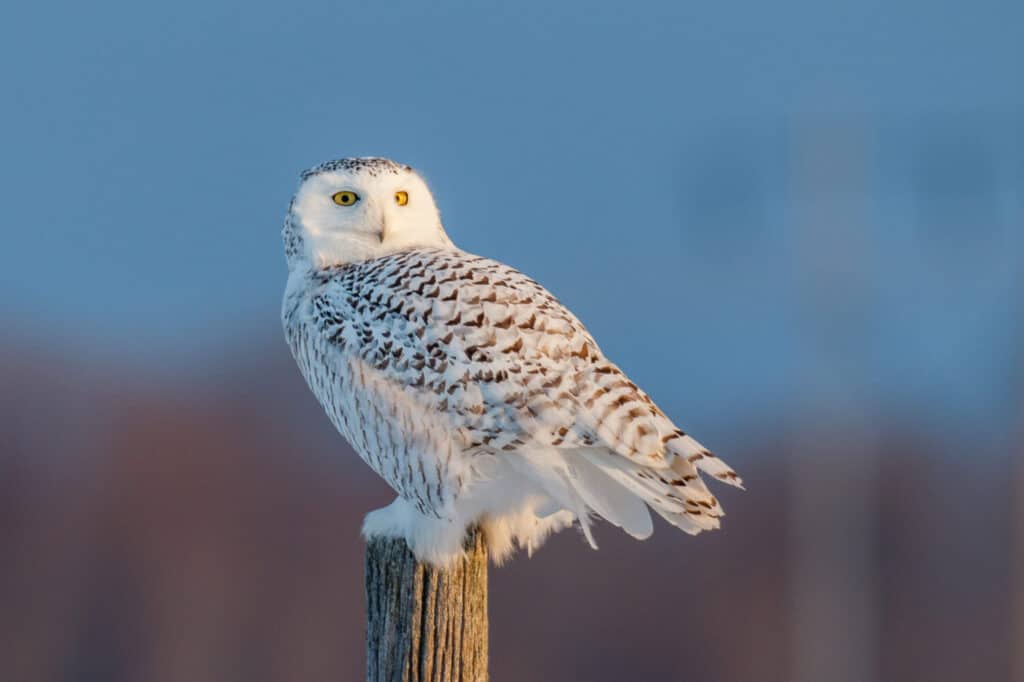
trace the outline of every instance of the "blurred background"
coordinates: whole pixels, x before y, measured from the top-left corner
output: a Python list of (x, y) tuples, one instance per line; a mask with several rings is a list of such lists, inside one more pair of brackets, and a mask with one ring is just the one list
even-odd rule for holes
[(1024, 680), (1024, 39), (1024, 6), (1014, 2), (550, 3), (286, 3), (182, 0), (172, 3), (10, 3), (0, 10), (0, 197), (5, 210), (0, 271), (0, 679), (14, 681), (357, 680), (364, 671), (361, 516), (392, 497), (335, 433), (302, 381), (283, 341), (278, 315), (286, 271), (278, 230), (300, 171), (330, 157), (384, 154), (420, 168), (435, 188), (448, 232), (464, 249), (508, 261), (544, 283), (587, 324), (604, 349), (681, 424), (741, 471), (749, 492), (718, 491), (729, 515), (722, 531), (690, 539), (662, 524), (645, 544), (604, 525), (596, 554), (573, 531), (491, 573), (492, 673), (500, 680)]

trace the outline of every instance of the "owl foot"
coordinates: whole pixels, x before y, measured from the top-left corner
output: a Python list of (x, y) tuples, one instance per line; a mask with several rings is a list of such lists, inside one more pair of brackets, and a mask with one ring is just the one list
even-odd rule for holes
[(399, 496), (388, 506), (368, 513), (364, 520), (362, 531), (363, 537), (368, 540), (375, 538), (400, 538), (404, 540), (418, 560), (440, 567), (446, 567), (465, 555), (464, 544), (468, 523), (425, 516)]

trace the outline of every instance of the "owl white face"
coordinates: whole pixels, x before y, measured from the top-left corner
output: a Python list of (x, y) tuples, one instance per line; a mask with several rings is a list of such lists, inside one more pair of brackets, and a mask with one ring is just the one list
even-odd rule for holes
[(307, 172), (294, 198), (285, 229), (286, 248), (289, 240), (288, 229), (296, 230), (301, 238), (297, 251), (316, 268), (371, 259), (408, 248), (429, 246), (448, 247), (453, 246), (444, 231), (431, 193), (423, 179), (409, 167), (383, 159), (344, 159), (324, 164)]

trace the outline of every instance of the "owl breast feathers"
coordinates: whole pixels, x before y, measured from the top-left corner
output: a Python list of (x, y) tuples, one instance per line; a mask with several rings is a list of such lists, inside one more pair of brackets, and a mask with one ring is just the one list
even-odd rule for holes
[(356, 263), (324, 268), (302, 275), (306, 281), (290, 284), (283, 312), (287, 338), (305, 378), (330, 418), (360, 456), (400, 494), (385, 525), (405, 536), (422, 557), (443, 560), (458, 548), (430, 547), (446, 529), (460, 537), (470, 523), (491, 524), (494, 535), (532, 549), (546, 532), (576, 519), (593, 545), (589, 519), (595, 513), (639, 538), (652, 532), (647, 505), (672, 524), (690, 533), (717, 527), (723, 510), (698, 476), (699, 470), (732, 485), (741, 482), (728, 466), (671, 423), (651, 399), (606, 358), (581, 323), (542, 286), (509, 266), (453, 249), (414, 249)]

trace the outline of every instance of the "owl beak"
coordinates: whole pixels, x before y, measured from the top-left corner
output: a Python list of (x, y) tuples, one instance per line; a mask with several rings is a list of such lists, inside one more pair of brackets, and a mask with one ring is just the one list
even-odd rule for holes
[(380, 242), (383, 242), (387, 235), (387, 218), (388, 217), (384, 216), (381, 221), (381, 227), (379, 232), (379, 236)]

